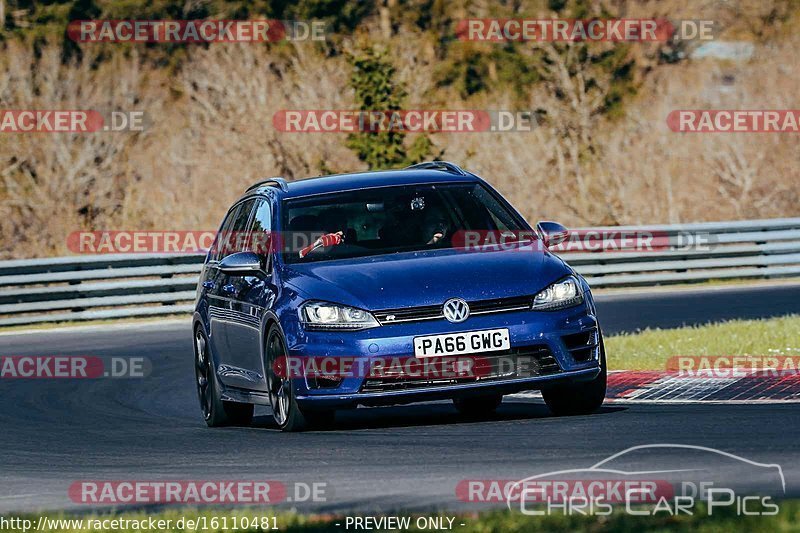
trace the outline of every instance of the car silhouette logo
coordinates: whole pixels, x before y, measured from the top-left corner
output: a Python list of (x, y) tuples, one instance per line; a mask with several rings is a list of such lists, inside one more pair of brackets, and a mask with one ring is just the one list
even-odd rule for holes
[(443, 315), (450, 323), (459, 323), (464, 321), (470, 316), (470, 309), (468, 303), (460, 298), (451, 298), (444, 303), (443, 308)]
[[(719, 471), (725, 474), (742, 477), (744, 465), (750, 465), (769, 476), (768, 481), (779, 482), (780, 491), (777, 482), (770, 492), (777, 496), (786, 496), (786, 483), (782, 467), (778, 464), (757, 462), (737, 455), (713, 448), (695, 445), (666, 443), (657, 443), (633, 446), (612, 455), (587, 468), (569, 469), (549, 472), (528, 477), (513, 483), (506, 490), (506, 505), (510, 510), (516, 507), (515, 495), (519, 495), (521, 510), (526, 504), (526, 498), (537, 495), (537, 491), (525, 487), (540, 480), (547, 481), (564, 478), (591, 481), (593, 473), (607, 479), (625, 479), (643, 475), (650, 479), (656, 476), (668, 481), (670, 475), (678, 475), (673, 482), (678, 483), (682, 490), (691, 485), (697, 487), (705, 483), (719, 487), (724, 485), (726, 490), (731, 490), (730, 478), (713, 480), (708, 472), (714, 472), (715, 461), (724, 458), (732, 460), (731, 467)], [(692, 450), (706, 454), (704, 463), (700, 469), (697, 465), (684, 464), (676, 468), (666, 468), (657, 463), (647, 462), (643, 464), (634, 462), (633, 466), (618, 463), (622, 458), (631, 457), (633, 453), (642, 450), (663, 450), (670, 451), (681, 450), (684, 457)], [(749, 483), (753, 483), (754, 470), (744, 477)]]

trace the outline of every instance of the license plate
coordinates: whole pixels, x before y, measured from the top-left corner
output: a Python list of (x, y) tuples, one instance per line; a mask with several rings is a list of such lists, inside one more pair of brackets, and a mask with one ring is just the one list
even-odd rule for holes
[(507, 328), (439, 335), (414, 337), (414, 345), (415, 357), (431, 357), (451, 355), (458, 355), (505, 350), (510, 349), (510, 336)]

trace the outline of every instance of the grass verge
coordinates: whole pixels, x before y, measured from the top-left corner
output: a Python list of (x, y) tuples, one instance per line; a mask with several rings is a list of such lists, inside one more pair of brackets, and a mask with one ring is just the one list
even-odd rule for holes
[(610, 370), (665, 370), (668, 358), (675, 356), (719, 356), (742, 355), (773, 356), (800, 356), (800, 315), (791, 315), (783, 317), (760, 320), (737, 320), (702, 326), (685, 327), (674, 329), (649, 329), (638, 333), (610, 336), (605, 339), (608, 362)]

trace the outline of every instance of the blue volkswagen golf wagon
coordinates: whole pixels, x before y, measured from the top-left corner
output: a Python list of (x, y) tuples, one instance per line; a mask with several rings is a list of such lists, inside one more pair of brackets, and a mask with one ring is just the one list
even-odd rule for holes
[(488, 415), (499, 406), (504, 395), (538, 389), (555, 415), (588, 414), (600, 408), (606, 392), (606, 364), (602, 336), (590, 290), (585, 280), (549, 249), (569, 237), (566, 228), (554, 222), (541, 222), (534, 228), (487, 182), (451, 163), (435, 161), (396, 170), (335, 175), (292, 181), (274, 178), (254, 184), (228, 211), (202, 268), (193, 317), (195, 376), (202, 413), (209, 426), (250, 425), (255, 405), (270, 405), (277, 427), (289, 432), (332, 423), (336, 409), (450, 399), (465, 416)]

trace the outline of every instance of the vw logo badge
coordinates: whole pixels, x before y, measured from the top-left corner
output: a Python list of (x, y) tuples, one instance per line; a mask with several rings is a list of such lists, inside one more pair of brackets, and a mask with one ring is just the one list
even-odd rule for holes
[(444, 303), (443, 308), (443, 314), (446, 319), (452, 323), (459, 323), (464, 321), (470, 316), (470, 311), (468, 303), (460, 298), (451, 298)]

